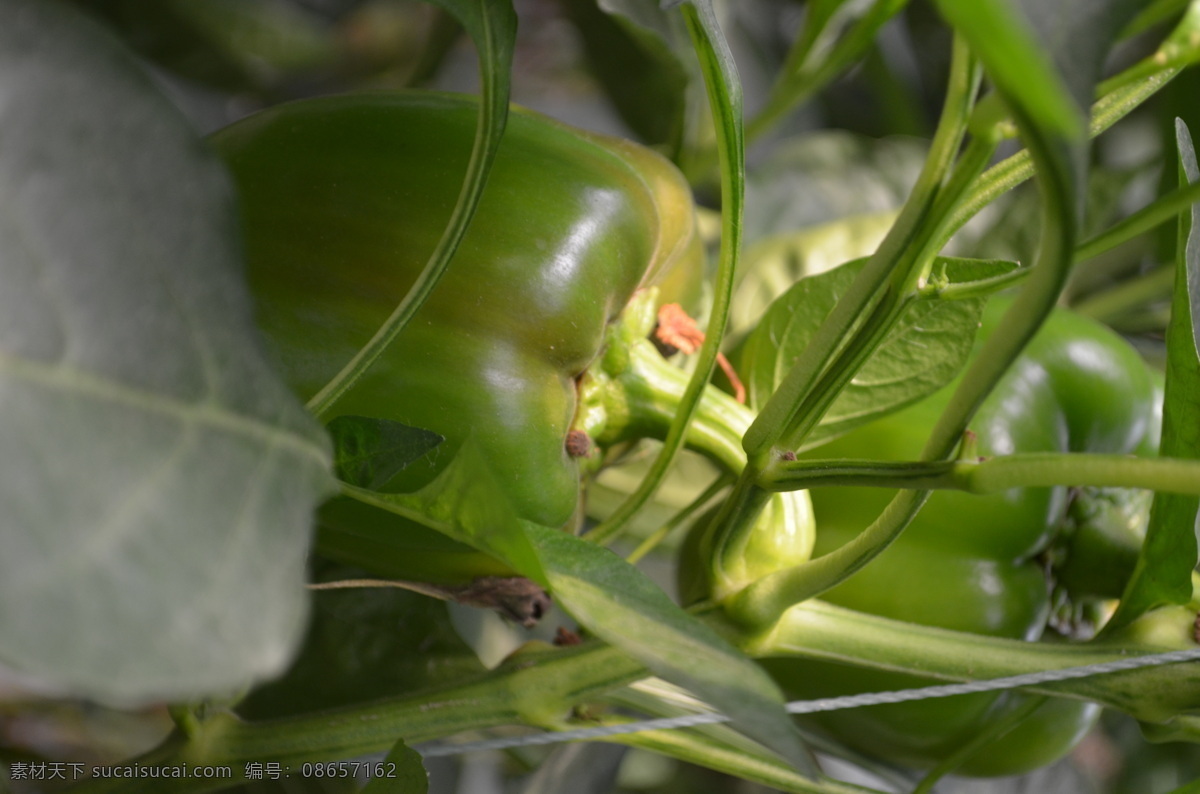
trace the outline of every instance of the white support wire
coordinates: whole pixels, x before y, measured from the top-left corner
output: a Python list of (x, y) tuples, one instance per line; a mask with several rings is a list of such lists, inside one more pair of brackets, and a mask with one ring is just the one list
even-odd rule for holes
[[(986, 680), (795, 702), (787, 704), (788, 713), (803, 714), (889, 703), (894, 703), (1032, 686), (1148, 667), (1200, 660), (1200, 649), (1187, 650), (1131, 657), (1112, 661)], [(442, 743), (422, 745), (414, 748), (426, 758), (449, 756), (474, 752), (584, 740), (594, 740), (644, 731), (677, 729), (730, 721), (726, 715), (715, 712), (704, 712), (675, 717), (654, 719), (616, 725), (592, 727), (566, 731), (546, 732), (465, 743)]]

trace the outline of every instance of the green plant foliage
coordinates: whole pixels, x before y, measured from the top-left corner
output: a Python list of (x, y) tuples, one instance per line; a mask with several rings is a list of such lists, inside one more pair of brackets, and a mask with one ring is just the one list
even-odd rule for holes
[[(0, 789), (130, 794), (228, 790), (241, 794), (490, 791), (530, 794), (732, 794), (753, 786), (802, 794), (1192, 791), (1200, 723), (1200, 669), (1163, 652), (1200, 658), (1197, 251), (1199, 175), (1189, 134), (1200, 53), (1200, 0), (157, 0), (0, 0)], [(1004, 677), (966, 695), (838, 709), (783, 700)], [(96, 774), (42, 785), (57, 763)], [(1099, 711), (1097, 734), (1061, 762)], [(642, 719), (692, 717), (647, 731)], [(161, 770), (227, 769), (220, 778)]]
[(7, 209), (0, 221), (0, 385), (3, 396), (0, 442), (6, 454), (0, 485), (2, 555), (0, 559), (0, 659), (70, 693), (127, 703), (228, 692), (281, 671), (300, 636), (308, 606), (302, 587), (314, 505), (330, 490), (328, 441), (270, 368), (252, 324), (228, 179), (179, 114), (105, 32), (72, 8), (30, 0), (6, 0), (0, 10), (9, 21), (0, 32), (0, 127), (0, 199)]
[[(1200, 426), (1197, 422), (1197, 396), (1200, 392), (1200, 338), (1196, 307), (1200, 304), (1200, 239), (1195, 231), (1200, 220), (1200, 211), (1195, 206), (1180, 215), (1175, 272), (1175, 288), (1167, 334), (1167, 371), (1163, 412), (1163, 431), (1159, 454), (1163, 456), (1194, 459), (1200, 456)], [(1196, 520), (1200, 497), (1161, 493), (1154, 496), (1146, 540), (1133, 578), (1129, 583), (1109, 629), (1118, 629), (1157, 605), (1186, 603), (1193, 598), (1192, 574), (1197, 562)], [(1180, 183), (1189, 184), (1200, 180), (1200, 171), (1189, 131), (1182, 122), (1176, 122)]]
[(338, 478), (348, 483), (371, 490), (382, 490), (393, 477), (408, 466), (436, 449), (446, 439), (439, 434), (387, 420), (343, 415), (334, 419), (327, 427), (334, 445), (334, 467)]
[[(806, 438), (806, 447), (815, 446), (886, 413), (912, 403), (944, 386), (959, 372), (968, 355), (983, 308), (983, 298), (951, 301), (935, 297), (915, 300), (867, 362), (826, 413), (817, 428)], [(740, 349), (739, 368), (747, 383), (749, 404), (760, 407), (779, 385), (795, 358), (807, 347), (815, 331), (867, 261), (862, 258), (825, 273), (803, 278), (771, 305)], [(935, 267), (951, 283), (962, 283), (1013, 271), (1013, 263), (941, 259)]]

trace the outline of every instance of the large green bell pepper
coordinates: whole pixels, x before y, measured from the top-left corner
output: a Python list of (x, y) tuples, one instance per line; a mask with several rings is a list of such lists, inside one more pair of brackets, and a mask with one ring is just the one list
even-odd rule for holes
[[(447, 470), (467, 442), (476, 446), (518, 518), (548, 526), (570, 528), (579, 517), (580, 472), (565, 443), (577, 409), (577, 381), (602, 350), (607, 328), (638, 289), (665, 277), (695, 278), (701, 254), (688, 184), (669, 162), (637, 144), (574, 129), (528, 111), (513, 108), (480, 204), (446, 275), (394, 344), (322, 418), (356, 415), (396, 421), (442, 434), (446, 442), (383, 486), (387, 492), (415, 492)], [(287, 381), (304, 399), (313, 395), (351, 359), (405, 295), (430, 256), (455, 206), (475, 134), (477, 106), (472, 98), (436, 93), (382, 92), (306, 100), (274, 107), (219, 131), (210, 139), (236, 178), (246, 236), (249, 281), (257, 302), (258, 321)], [(465, 571), (459, 561), (479, 564), (478, 555), (390, 515), (341, 498), (322, 511), (321, 551), (389, 576), (458, 579), (501, 572), (497, 563)]]
[[(1042, 639), (1050, 616), (1056, 579), (1050, 561), (1062, 558), (1066, 527), (1078, 532), (1069, 507), (1089, 494), (1057, 489), (1021, 489), (985, 496), (943, 491), (935, 493), (899, 539), (866, 567), (821, 597), (833, 603), (884, 617), (967, 632), (1032, 641)], [(1063, 310), (1053, 314), (970, 423), (980, 457), (1030, 452), (1135, 452), (1157, 444), (1157, 392), (1155, 380), (1134, 349), (1108, 329)], [(1027, 696), (1014, 693), (991, 693), (836, 711), (812, 717), (812, 722), (845, 744), (876, 757), (916, 767), (930, 767), (953, 754)], [(982, 775), (1013, 774), (1042, 766), (1066, 753), (1088, 729), (1100, 709), (1088, 703), (1051, 699), (1011, 731), (962, 763), (960, 773)], [(953, 390), (953, 384), (928, 399), (809, 452), (807, 457), (915, 460)], [(769, 658), (765, 663), (793, 697), (806, 699), (928, 685), (927, 679), (821, 662)], [(839, 547), (876, 518), (893, 494), (885, 489), (830, 487), (811, 491), (818, 524), (817, 556)], [(1098, 582), (1077, 574), (1079, 599), (1119, 588), (1122, 582)], [(1100, 504), (1123, 510), (1123, 501), (1094, 500), (1089, 516), (1099, 523), (1107, 519)], [(998, 312), (990, 305), (981, 336), (986, 337)]]

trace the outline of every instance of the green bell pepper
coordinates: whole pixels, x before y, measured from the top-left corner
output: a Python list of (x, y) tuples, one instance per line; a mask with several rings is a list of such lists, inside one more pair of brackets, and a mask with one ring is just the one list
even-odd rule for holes
[[(985, 496), (943, 491), (935, 493), (899, 539), (872, 562), (822, 597), (834, 604), (898, 620), (979, 634), (1036, 641), (1046, 632), (1056, 590), (1052, 562), (1088, 554), (1114, 563), (1101, 568), (1110, 576), (1128, 576), (1137, 550), (1093, 548), (1086, 527), (1106, 522), (1116, 510), (1123, 526), (1146, 515), (1126, 510), (1136, 498), (1091, 499), (1086, 521), (1069, 508), (1092, 494), (1056, 489), (1021, 489)], [(1157, 446), (1158, 392), (1155, 379), (1133, 348), (1110, 330), (1067, 311), (1055, 311), (978, 412), (971, 425), (976, 449), (968, 454), (986, 456), (1033, 452), (1145, 452)], [(850, 747), (873, 756), (915, 767), (931, 767), (957, 752), (1007, 710), (1018, 708), (1028, 696), (1017, 693), (987, 693), (831, 712), (811, 717), (809, 721)], [(1050, 763), (1074, 746), (1094, 721), (1100, 708), (1084, 702), (1048, 699), (1016, 727), (965, 760), (957, 771), (964, 774), (1001, 775), (1023, 772)], [(953, 384), (925, 400), (806, 453), (805, 457), (915, 460), (954, 389)], [(926, 679), (830, 663), (789, 659), (766, 659), (765, 664), (792, 697), (807, 699), (929, 685)], [(878, 488), (827, 487), (811, 491), (818, 523), (817, 556), (844, 544), (876, 518), (893, 494)], [(1119, 593), (1123, 581), (1104, 581), (1075, 570), (1070, 595), (1082, 603), (1099, 594)], [(999, 312), (991, 305), (980, 336), (986, 336)]]
[[(578, 381), (602, 350), (609, 325), (641, 287), (666, 279), (666, 289), (679, 294), (700, 274), (701, 255), (689, 185), (667, 160), (636, 144), (571, 128), (538, 114), (513, 108), (478, 210), (446, 274), (421, 309), (382, 357), (321, 418), (355, 415), (390, 420), (440, 433), (446, 439), (433, 453), (405, 468), (380, 490), (414, 493), (446, 471), (468, 440), (477, 447), (518, 518), (548, 526), (574, 528), (580, 517), (580, 466), (566, 443), (577, 412)], [(248, 276), (267, 343), (289, 384), (302, 398), (310, 398), (351, 359), (401, 301), (431, 255), (455, 205), (475, 136), (477, 105), (472, 98), (425, 92), (381, 92), (305, 100), (270, 108), (216, 133), (210, 140), (235, 177), (246, 236)], [(505, 567), (406, 520), (342, 498), (321, 511), (320, 551), (390, 576), (448, 581), (502, 573)]]

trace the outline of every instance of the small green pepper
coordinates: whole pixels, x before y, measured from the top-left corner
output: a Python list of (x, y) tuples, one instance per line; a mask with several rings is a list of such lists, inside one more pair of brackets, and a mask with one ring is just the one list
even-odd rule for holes
[[(442, 446), (392, 479), (381, 490), (410, 493), (429, 483), (449, 466), (468, 439), (479, 448), (519, 518), (549, 526), (571, 528), (579, 518), (580, 472), (566, 442), (577, 410), (577, 381), (602, 350), (608, 327), (638, 289), (663, 278), (675, 278), (677, 292), (698, 275), (701, 254), (688, 184), (668, 161), (636, 144), (575, 129), (528, 111), (513, 108), (480, 204), (449, 269), (430, 297), (389, 349), (322, 418), (353, 415), (392, 420), (444, 435)], [(424, 267), (455, 206), (475, 134), (478, 104), (471, 98), (437, 93), (381, 92), (305, 100), (270, 108), (216, 133), (210, 140), (233, 173), (239, 194), (247, 247), (248, 279), (257, 303), (259, 324), (287, 380), (300, 396), (310, 398), (342, 368), (388, 317)], [(321, 551), (392, 576), (423, 575), (394, 543), (397, 536), (430, 538), (408, 521), (337, 499), (322, 511)], [(445, 580), (474, 555), (439, 538), (426, 543), (446, 560)], [(481, 564), (477, 575), (496, 575), (498, 565)]]
[[(822, 597), (833, 603), (880, 616), (961, 631), (1035, 641), (1042, 637), (1050, 616), (1054, 582), (1048, 555), (1068, 518), (1070, 503), (1081, 495), (1058, 489), (1021, 489), (985, 496), (942, 491), (934, 494), (902, 536), (873, 562)], [(1054, 312), (971, 422), (977, 454), (984, 456), (1050, 451), (1131, 453), (1157, 438), (1157, 393), (1154, 379), (1134, 349), (1108, 329), (1067, 311)], [(933, 766), (987, 728), (999, 710), (1027, 697), (1017, 693), (988, 693), (832, 712), (811, 718), (813, 722), (849, 746), (876, 757), (918, 767)], [(1051, 699), (1010, 732), (964, 762), (958, 772), (981, 775), (1014, 774), (1041, 766), (1063, 755), (1082, 737), (1100, 710), (1092, 704)], [(953, 393), (953, 384), (927, 399), (805, 454), (813, 458), (917, 459), (930, 429)], [(813, 698), (933, 684), (925, 679), (827, 663), (772, 659), (765, 662), (792, 697)], [(893, 495), (885, 489), (830, 487), (811, 491), (818, 523), (817, 556), (839, 547), (874, 520)], [(993, 327), (998, 306), (989, 306), (981, 337)], [(1081, 598), (1099, 589), (1083, 585)]]

